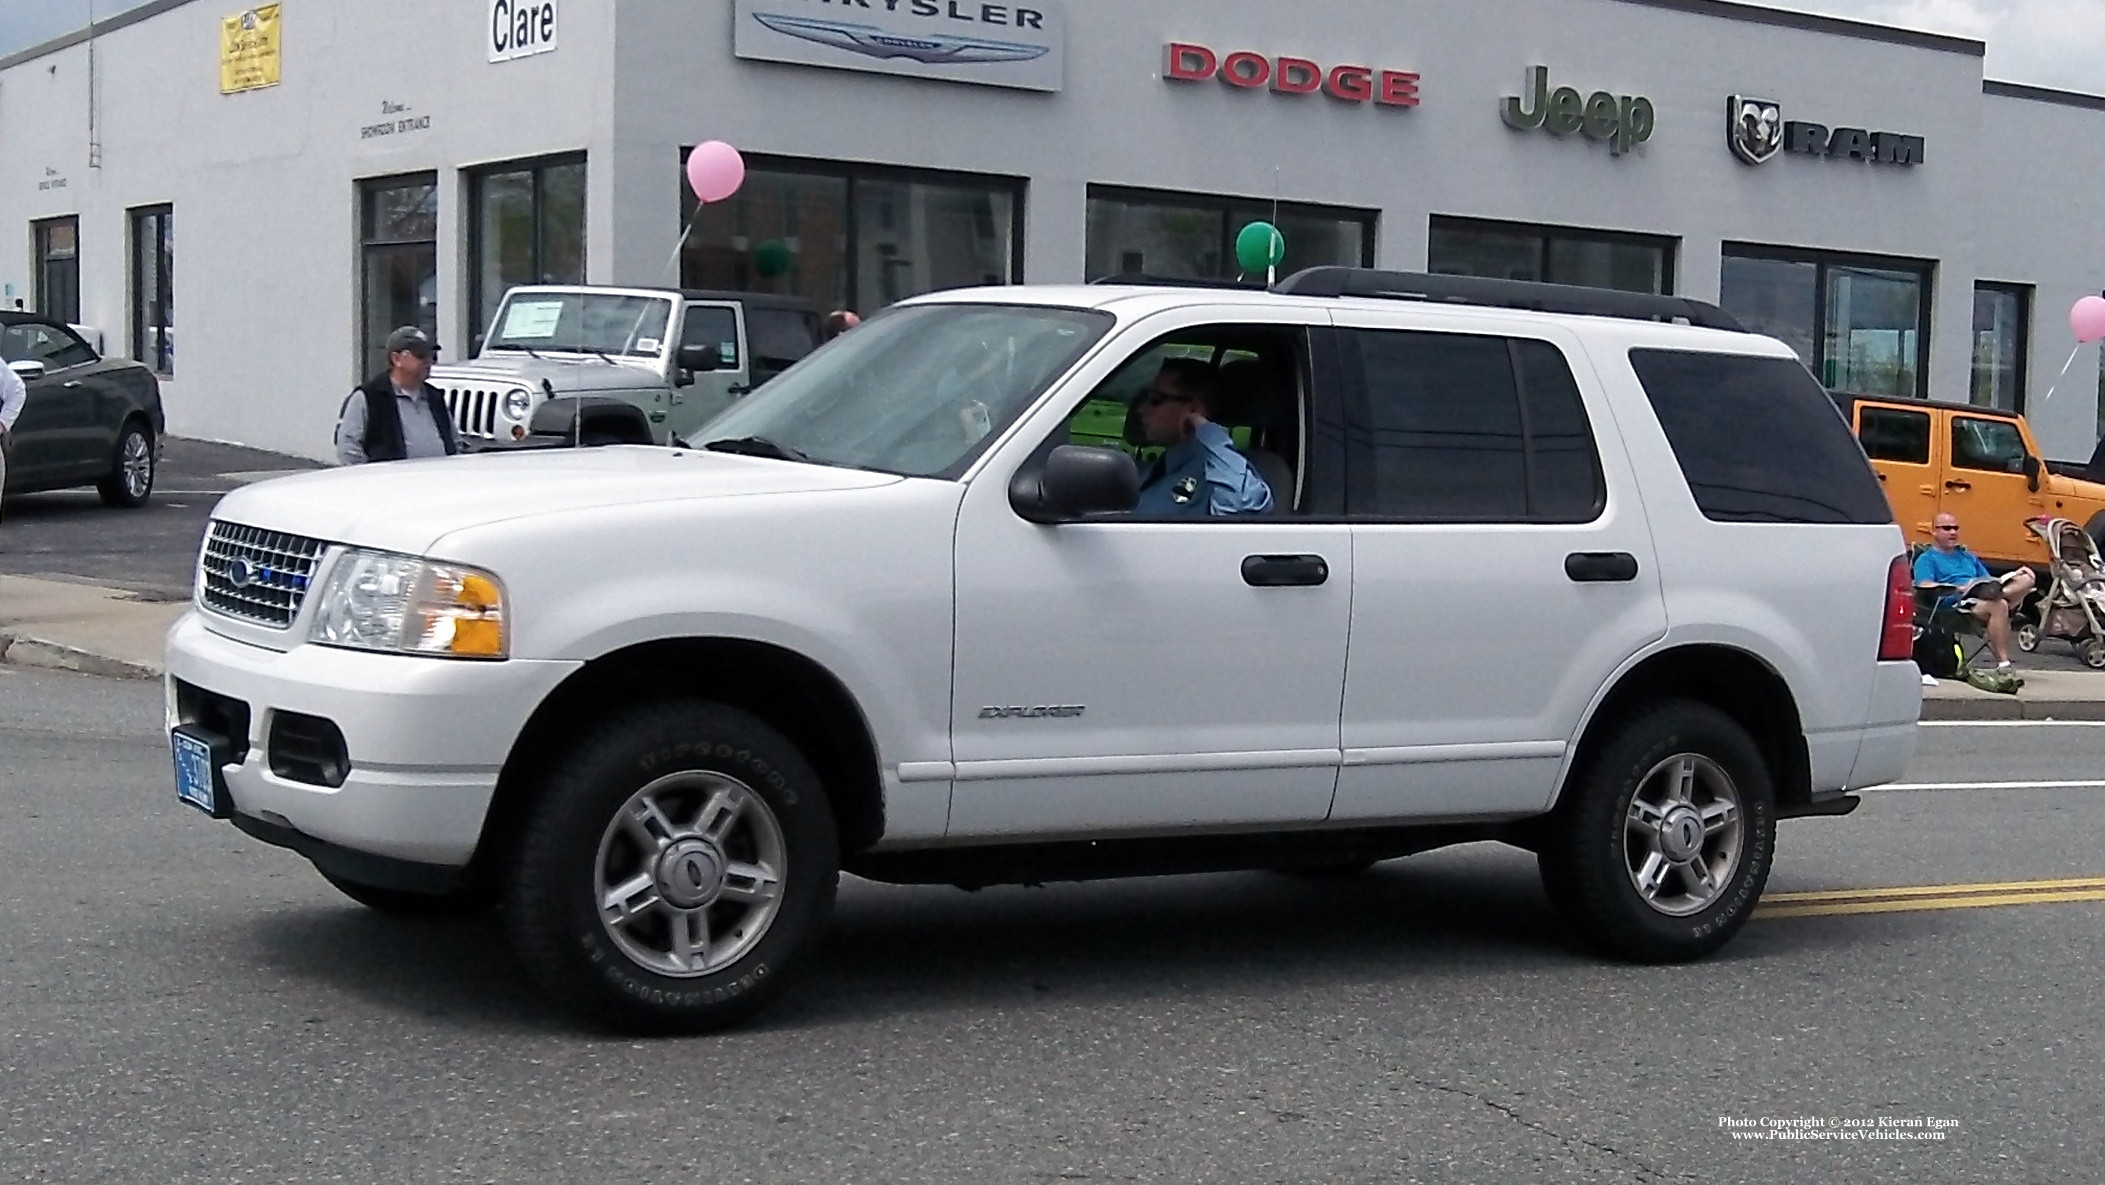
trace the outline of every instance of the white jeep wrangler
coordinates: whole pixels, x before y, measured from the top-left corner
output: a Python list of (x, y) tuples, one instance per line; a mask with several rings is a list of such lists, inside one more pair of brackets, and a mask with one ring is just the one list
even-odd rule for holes
[(529, 437), (536, 410), (550, 399), (575, 396), (615, 398), (639, 407), (659, 444), (685, 438), (741, 397), (809, 353), (819, 343), (820, 315), (803, 298), (765, 294), (667, 289), (543, 285), (508, 289), (474, 359), (434, 367), (430, 382), (442, 391), (459, 437), (472, 451), (513, 447)]
[[(1920, 701), (1903, 539), (1861, 451), (1827, 395), (1784, 346), (1695, 301), (1496, 281), (1317, 268), (1262, 291), (1169, 287), (1017, 287), (945, 293), (904, 302), (826, 346), (711, 424), (693, 449), (641, 446), (490, 454), (321, 472), (243, 488), (218, 504), (202, 556), (196, 605), (169, 634), (167, 697), (180, 797), (262, 840), (300, 851), (349, 896), (383, 911), (413, 914), (498, 899), (525, 966), (579, 1014), (639, 1030), (694, 1032), (750, 1015), (809, 957), (843, 870), (881, 881), (969, 885), (1243, 868), (1333, 872), (1461, 841), (1500, 840), (1534, 850), (1555, 906), (1600, 950), (1644, 962), (1697, 958), (1726, 942), (1761, 897), (1780, 817), (1847, 814), (1856, 788), (1897, 778), (1911, 753)], [(1276, 495), (1263, 516), (1138, 515), (1136, 462), (1123, 441), (1128, 398), (1172, 355), (1213, 368), (1212, 408)]]

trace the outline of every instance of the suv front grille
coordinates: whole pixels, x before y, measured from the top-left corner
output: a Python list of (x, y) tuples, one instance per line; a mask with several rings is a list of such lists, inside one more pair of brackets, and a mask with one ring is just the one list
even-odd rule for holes
[(215, 612), (277, 628), (288, 628), (300, 609), (327, 544), (319, 540), (216, 520), (211, 523), (200, 562), (203, 570), (202, 605)]
[(446, 403), (457, 433), (465, 439), (494, 440), (498, 438), (498, 422), (503, 401), (516, 387), (490, 388), (461, 385), (448, 385), (443, 388)]

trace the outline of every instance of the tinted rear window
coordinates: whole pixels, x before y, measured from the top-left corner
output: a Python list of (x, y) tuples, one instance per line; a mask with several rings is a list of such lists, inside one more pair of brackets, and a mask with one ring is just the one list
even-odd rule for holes
[(1890, 509), (1860, 446), (1827, 394), (1797, 360), (1685, 351), (1637, 349), (1630, 352), (1631, 363), (1658, 417), (1701, 511), (1713, 521), (1880, 524), (1893, 522)]

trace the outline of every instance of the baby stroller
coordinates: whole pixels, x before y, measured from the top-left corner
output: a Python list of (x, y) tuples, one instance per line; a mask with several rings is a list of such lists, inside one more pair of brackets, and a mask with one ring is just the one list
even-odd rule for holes
[(2015, 624), (2015, 642), (2022, 651), (2034, 652), (2042, 638), (2059, 638), (2069, 642), (2086, 666), (2105, 670), (2105, 561), (2089, 534), (2071, 520), (2041, 516), (2028, 520), (2028, 527), (2046, 543), (2050, 558), (2050, 582), (2035, 600), (2036, 612), (2028, 619)]

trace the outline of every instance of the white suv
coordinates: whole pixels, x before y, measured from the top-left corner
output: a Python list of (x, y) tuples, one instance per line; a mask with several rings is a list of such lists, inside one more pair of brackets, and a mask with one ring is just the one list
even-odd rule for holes
[[(1919, 704), (1903, 538), (1849, 429), (1791, 351), (1695, 301), (1496, 281), (1318, 268), (1263, 291), (1162, 286), (1007, 287), (908, 300), (820, 350), (697, 434), (698, 449), (624, 446), (404, 462), (286, 478), (236, 491), (218, 505), (201, 560), (196, 607), (169, 634), (168, 701), (180, 795), (257, 838), (300, 851), (349, 896), (385, 912), (427, 912), (497, 899), (526, 966), (580, 1014), (637, 1030), (695, 1031), (748, 1016), (810, 955), (843, 871), (888, 882), (976, 885), (1241, 868), (1336, 872), (1451, 843), (1496, 839), (1534, 850), (1557, 908), (1599, 949), (1641, 961), (1683, 960), (1715, 950), (1746, 920), (1765, 886), (1779, 817), (1847, 814), (1853, 789), (1897, 778), (1910, 755)], [(1170, 356), (1211, 370), (1211, 409), (1275, 494), (1264, 516), (1138, 515), (1129, 407)]]

